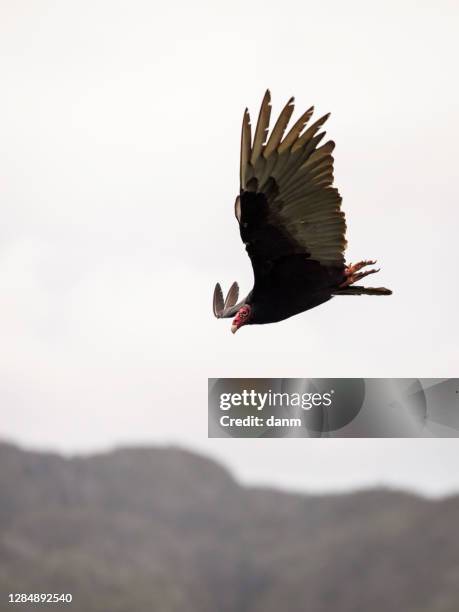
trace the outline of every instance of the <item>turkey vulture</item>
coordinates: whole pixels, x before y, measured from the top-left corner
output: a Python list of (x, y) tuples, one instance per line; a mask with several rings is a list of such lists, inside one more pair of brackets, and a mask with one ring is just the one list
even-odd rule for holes
[(254, 285), (250, 293), (238, 303), (239, 289), (237, 283), (233, 283), (224, 301), (220, 283), (216, 285), (213, 298), (213, 313), (218, 318), (234, 318), (231, 327), (233, 334), (245, 324), (262, 324), (280, 321), (324, 303), (336, 295), (391, 295), (391, 291), (383, 287), (371, 288), (353, 284), (378, 269), (360, 270), (376, 262), (368, 259), (347, 266), (344, 259), (346, 222), (338, 190), (333, 185), (333, 140), (318, 146), (325, 135), (320, 129), (330, 115), (325, 115), (305, 129), (313, 111), (313, 106), (302, 114), (284, 138), (285, 132), (294, 108), (293, 97), (288, 101), (269, 134), (269, 124), (271, 109), (269, 89), (263, 99), (253, 140), (248, 109), (243, 113), (240, 161), (240, 192), (235, 201), (235, 214), (239, 224), (240, 234), (253, 267)]

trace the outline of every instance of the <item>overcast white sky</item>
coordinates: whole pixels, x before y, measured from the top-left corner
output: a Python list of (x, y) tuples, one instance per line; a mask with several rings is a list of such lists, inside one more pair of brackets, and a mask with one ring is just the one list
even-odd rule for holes
[[(458, 187), (457, 183), (459, 7), (455, 1), (326, 2), (267, 1), (197, 2), (17, 0), (0, 4), (0, 66), (3, 94), (0, 100), (0, 185), (3, 217), (0, 226), (0, 378), (1, 436), (34, 447), (83, 452), (129, 443), (178, 443), (219, 457), (243, 479), (297, 488), (333, 488), (385, 482), (439, 492), (459, 485), (458, 441), (207, 440), (207, 378), (219, 376), (302, 377), (377, 376), (453, 377), (458, 375), (457, 270)], [(392, 298), (342, 298), (280, 324), (247, 328), (232, 336), (228, 321), (215, 321), (210, 306), (213, 283), (239, 281), (244, 292), (252, 287), (251, 267), (239, 238), (232, 208), (237, 189), (240, 124), (245, 105), (255, 114), (267, 86), (272, 90), (274, 114), (295, 94), (298, 112), (315, 103), (317, 113), (332, 112), (327, 134), (336, 141), (335, 174), (348, 218), (349, 259), (378, 258), (382, 269), (377, 282), (395, 290)]]

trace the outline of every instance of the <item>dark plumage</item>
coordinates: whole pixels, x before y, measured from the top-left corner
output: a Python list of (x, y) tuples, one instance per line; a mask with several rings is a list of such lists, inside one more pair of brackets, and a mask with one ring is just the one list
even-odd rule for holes
[(268, 138), (271, 107), (269, 90), (264, 96), (252, 144), (250, 120), (247, 108), (244, 114), (241, 139), (240, 194), (236, 199), (235, 212), (240, 228), (240, 234), (252, 263), (254, 275), (253, 290), (238, 304), (238, 285), (234, 282), (224, 302), (219, 283), (214, 290), (213, 310), (216, 317), (235, 317), (231, 328), (233, 332), (245, 324), (277, 322), (319, 305), (335, 295), (390, 295), (391, 291), (384, 288), (369, 288), (353, 285), (356, 281), (378, 270), (359, 271), (374, 261), (365, 261), (346, 266), (344, 257), (346, 224), (344, 214), (341, 210), (341, 196), (333, 185), (333, 141), (318, 146), (325, 134), (319, 130), (329, 115), (320, 118), (308, 128), (304, 129), (314, 110), (308, 108), (283, 139), (284, 133), (293, 111), (293, 97), (285, 106)]

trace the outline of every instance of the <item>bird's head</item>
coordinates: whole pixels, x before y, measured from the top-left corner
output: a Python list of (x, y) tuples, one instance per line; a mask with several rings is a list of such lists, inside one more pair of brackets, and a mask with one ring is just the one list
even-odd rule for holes
[(243, 305), (238, 311), (232, 323), (231, 327), (231, 331), (233, 334), (241, 327), (249, 322), (251, 318), (252, 308), (248, 305)]

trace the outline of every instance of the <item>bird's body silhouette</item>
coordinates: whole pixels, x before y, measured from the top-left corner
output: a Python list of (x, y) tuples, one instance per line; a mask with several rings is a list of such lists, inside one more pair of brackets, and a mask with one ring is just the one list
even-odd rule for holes
[(238, 303), (239, 289), (237, 283), (233, 284), (224, 301), (220, 285), (216, 284), (213, 301), (213, 311), (217, 318), (234, 318), (231, 328), (233, 332), (246, 324), (260, 324), (277, 322), (322, 304), (335, 295), (388, 295), (392, 292), (384, 287), (370, 288), (353, 284), (376, 270), (361, 271), (364, 267), (376, 263), (370, 260), (347, 265), (344, 258), (346, 225), (344, 213), (341, 209), (341, 197), (333, 184), (333, 141), (318, 146), (326, 132), (319, 132), (329, 115), (324, 116), (305, 129), (314, 109), (307, 110), (283, 137), (294, 108), (292, 97), (288, 102), (269, 135), (269, 122), (271, 109), (269, 89), (263, 99), (253, 141), (248, 110), (244, 113), (241, 142), (240, 175), (240, 191), (235, 204), (235, 214), (239, 224), (240, 234), (252, 263), (254, 278), (253, 290)]

